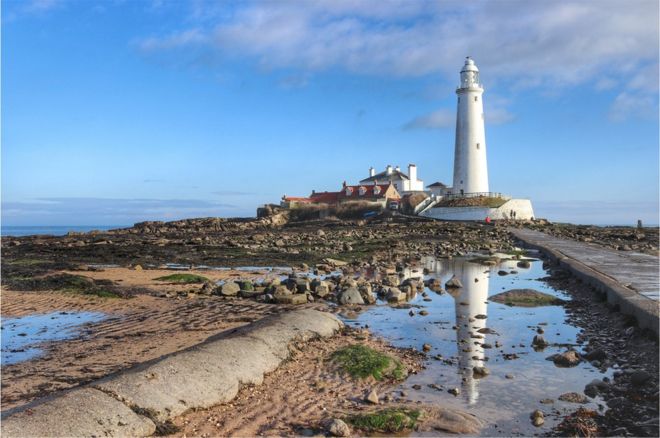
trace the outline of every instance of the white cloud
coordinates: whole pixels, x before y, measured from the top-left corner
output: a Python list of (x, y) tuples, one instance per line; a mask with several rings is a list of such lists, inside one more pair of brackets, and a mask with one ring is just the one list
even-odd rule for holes
[(431, 113), (417, 117), (406, 123), (403, 127), (404, 130), (431, 129), (440, 129), (453, 127), (455, 124), (455, 112), (448, 109), (440, 109)]
[(609, 115), (610, 120), (616, 122), (622, 122), (631, 118), (653, 119), (657, 117), (657, 101), (650, 95), (645, 93), (624, 91), (616, 97), (610, 108)]
[(57, 7), (61, 5), (62, 1), (60, 0), (32, 0), (25, 2), (24, 8), (23, 6), (23, 11), (27, 13), (42, 13), (48, 11)]
[[(338, 67), (354, 73), (403, 76), (417, 76), (438, 72), (454, 75), (464, 55), (472, 55), (488, 72), (489, 78), (501, 77), (531, 84), (574, 84), (594, 81), (596, 73), (605, 67), (620, 72), (650, 60), (657, 60), (658, 34), (658, 3), (652, 0), (622, 1), (617, 0), (546, 2), (513, 1), (501, 2), (441, 2), (379, 1), (377, 6), (369, 1), (327, 1), (306, 2), (303, 8), (298, 0), (241, 4), (231, 15), (218, 13), (218, 7), (196, 2), (195, 16), (205, 16), (203, 30), (194, 29), (193, 44), (205, 41), (214, 49), (225, 54), (254, 57), (261, 65), (273, 68), (296, 68), (315, 71)], [(191, 28), (173, 34), (148, 38), (143, 48), (149, 50), (166, 49), (174, 43), (183, 45), (190, 37)], [(204, 15), (205, 7), (217, 13)]]

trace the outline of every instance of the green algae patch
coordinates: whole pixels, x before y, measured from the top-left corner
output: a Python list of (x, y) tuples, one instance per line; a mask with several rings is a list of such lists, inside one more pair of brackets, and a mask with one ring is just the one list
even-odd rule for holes
[(490, 297), (488, 300), (510, 306), (525, 307), (535, 307), (553, 305), (562, 305), (565, 301), (554, 296), (531, 289), (513, 289)]
[(87, 295), (95, 296), (105, 298), (129, 298), (121, 291), (109, 280), (94, 280), (90, 278), (79, 275), (74, 275), (65, 273), (39, 277), (13, 278), (10, 284), (12, 289), (26, 291), (57, 291), (67, 293)]
[(406, 409), (402, 408), (390, 408), (368, 413), (354, 415), (346, 418), (347, 422), (356, 428), (364, 432), (371, 433), (377, 432), (384, 433), (397, 433), (414, 428), (421, 414), (419, 410)]
[(153, 279), (156, 281), (184, 284), (205, 283), (210, 281), (209, 279), (203, 276), (198, 275), (194, 274), (185, 274), (179, 273), (166, 276), (160, 277)]
[(377, 380), (388, 378), (395, 380), (403, 380), (407, 375), (406, 371), (399, 360), (369, 347), (363, 345), (356, 344), (338, 350), (333, 353), (332, 358), (342, 369), (355, 378), (366, 378), (371, 376)]

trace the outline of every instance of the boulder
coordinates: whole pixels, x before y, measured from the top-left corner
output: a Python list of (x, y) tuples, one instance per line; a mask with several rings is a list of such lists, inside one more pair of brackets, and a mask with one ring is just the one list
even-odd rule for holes
[(396, 303), (404, 301), (407, 299), (407, 295), (395, 287), (389, 287), (386, 291), (385, 296), (388, 302), (392, 303)]
[(352, 287), (348, 287), (350, 288), (343, 290), (339, 298), (339, 302), (342, 304), (364, 304), (364, 301), (358, 289)]
[(336, 437), (349, 437), (351, 434), (351, 429), (343, 420), (339, 419), (330, 419), (326, 424), (325, 428), (329, 435)]
[(219, 291), (221, 295), (226, 296), (236, 296), (240, 290), (240, 286), (236, 283), (232, 281), (227, 281), (219, 287), (220, 291)]
[(458, 278), (454, 275), (452, 278), (445, 283), (445, 287), (446, 289), (453, 288), (461, 288), (464, 286), (463, 285), (459, 278)]
[(291, 294), (289, 295), (280, 295), (274, 297), (276, 302), (280, 304), (290, 304), (294, 305), (305, 304), (308, 302), (308, 298), (306, 294)]
[(561, 367), (573, 367), (579, 364), (581, 360), (580, 356), (576, 351), (572, 350), (568, 350), (568, 351), (558, 354), (552, 356), (554, 364)]

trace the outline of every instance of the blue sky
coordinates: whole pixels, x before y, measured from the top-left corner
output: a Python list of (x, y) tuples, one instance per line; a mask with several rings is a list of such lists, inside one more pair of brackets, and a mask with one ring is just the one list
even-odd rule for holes
[(465, 55), (474, 56), (483, 81), (491, 190), (533, 199), (537, 216), (557, 221), (606, 224), (658, 223), (658, 1), (493, 1), (453, 2), (339, 0), (250, 2), (158, 1), (23, 0), (2, 2), (2, 219), (4, 225), (101, 225), (202, 216), (252, 216), (260, 203), (277, 202), (282, 195), (307, 195), (313, 190), (336, 190), (344, 180), (355, 182), (366, 176), (370, 166), (417, 164), (424, 183), (451, 182), (456, 98), (454, 91)]

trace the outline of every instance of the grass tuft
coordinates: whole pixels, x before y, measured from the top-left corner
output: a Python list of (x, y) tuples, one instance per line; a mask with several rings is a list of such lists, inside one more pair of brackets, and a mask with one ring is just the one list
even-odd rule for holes
[(400, 361), (388, 355), (363, 345), (356, 344), (338, 350), (333, 353), (332, 359), (338, 362), (341, 367), (354, 378), (366, 378), (371, 376), (377, 380), (381, 380), (387, 377), (396, 380), (403, 380), (406, 376), (406, 372)]
[(347, 422), (359, 429), (365, 432), (396, 433), (414, 428), (421, 414), (419, 410), (414, 410), (398, 408), (391, 408), (370, 413), (354, 415), (347, 418)]
[(153, 279), (156, 281), (162, 281), (167, 282), (184, 284), (203, 283), (210, 281), (209, 279), (203, 276), (198, 275), (194, 274), (187, 274), (179, 273), (166, 276), (160, 277)]

